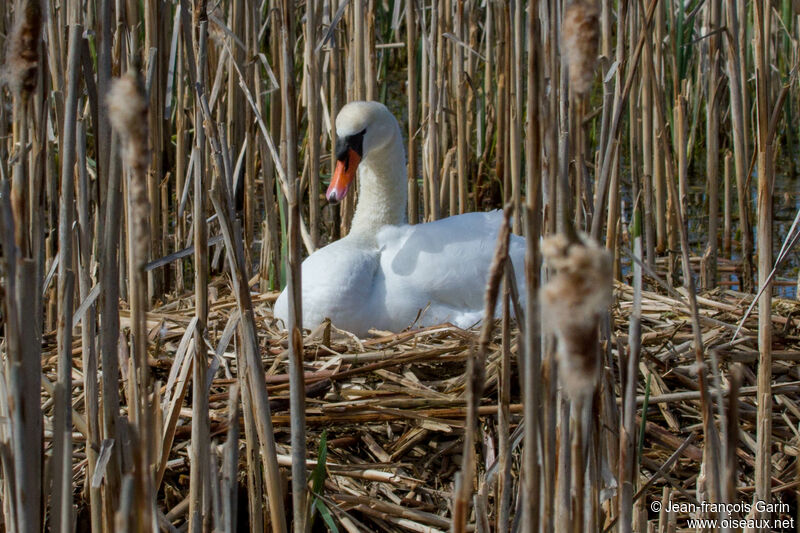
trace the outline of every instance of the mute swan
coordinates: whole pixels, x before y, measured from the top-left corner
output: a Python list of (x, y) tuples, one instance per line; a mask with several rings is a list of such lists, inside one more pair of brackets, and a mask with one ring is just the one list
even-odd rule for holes
[[(464, 214), (418, 225), (406, 225), (407, 180), (404, 148), (399, 123), (385, 106), (376, 102), (352, 102), (342, 108), (336, 119), (336, 168), (326, 195), (333, 204), (344, 197), (357, 172), (359, 179), (359, 196), (349, 235), (316, 251), (302, 263), (302, 310), (304, 327), (314, 327), (329, 317), (335, 326), (364, 337), (371, 328), (398, 332), (411, 325), (418, 316), (420, 327), (448, 322), (464, 329), (482, 320), (484, 293), (502, 216), (500, 211)], [(524, 284), (524, 238), (512, 235), (509, 249), (519, 288)], [(274, 316), (288, 323), (288, 296), (285, 289), (275, 303)]]

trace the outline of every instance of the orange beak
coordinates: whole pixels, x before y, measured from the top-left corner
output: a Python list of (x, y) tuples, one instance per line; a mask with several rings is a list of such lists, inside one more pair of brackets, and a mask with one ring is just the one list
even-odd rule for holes
[(341, 201), (347, 193), (349, 186), (356, 174), (356, 170), (362, 158), (352, 149), (348, 149), (343, 160), (338, 160), (334, 172), (334, 174), (326, 193), (326, 197), (330, 203), (337, 203)]

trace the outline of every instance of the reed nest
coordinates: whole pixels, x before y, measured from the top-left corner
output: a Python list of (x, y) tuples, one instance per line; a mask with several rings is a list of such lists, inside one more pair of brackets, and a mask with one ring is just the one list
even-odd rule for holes
[[(398, 334), (376, 331), (364, 340), (325, 323), (304, 337), (308, 471), (318, 466), (321, 440), (325, 439), (324, 485), (318, 494), (342, 528), (352, 531), (447, 531), (451, 523), (454, 480), (461, 463), (466, 410), (464, 365), (480, 333), (447, 325), (408, 330)], [(643, 290), (641, 379), (635, 402), (643, 411), (636, 421), (641, 431), (640, 486), (633, 503), (642, 521), (665, 532), (690, 519), (690, 512), (652, 513), (649, 502), (699, 503), (695, 490), (704, 448), (689, 307), (681, 292), (669, 293), (652, 280), (656, 290)], [(148, 363), (158, 386), (152, 402), (160, 439), (153, 446), (167, 456), (159, 506), (164, 531), (186, 525), (189, 497), (189, 448), (192, 422), (191, 397), (185, 397), (195, 314), (193, 295), (186, 294), (147, 312)], [(736, 342), (729, 342), (754, 295), (721, 288), (697, 296), (705, 346), (718, 359), (722, 388), (710, 391), (728, 409), (731, 368), (740, 368), (744, 378), (736, 400), (740, 414), (740, 439), (735, 451), (739, 499), (753, 494), (756, 414), (757, 317), (751, 315), (744, 321)], [(800, 415), (800, 301), (773, 299), (774, 348), (772, 389), (776, 399), (773, 417), (772, 493), (775, 501), (787, 506), (772, 517), (789, 519), (796, 510), (797, 473), (794, 460), (800, 452), (800, 440), (795, 421)], [(220, 476), (226, 437), (233, 422), (229, 409), (231, 387), (237, 380), (238, 335), (232, 334), (240, 316), (226, 278), (218, 277), (210, 283), (207, 348), (210, 364), (209, 418), (212, 441), (211, 470), (215, 479)], [(265, 368), (278, 456), (285, 482), (290, 476), (288, 342), (286, 332), (276, 327), (270, 308), (279, 293), (253, 293), (261, 359)], [(606, 348), (599, 392), (597, 409), (602, 447), (612, 458), (618, 447), (619, 420), (616, 408), (622, 395), (620, 362), (626, 359), (634, 287), (616, 282), (610, 317), (612, 334)], [(498, 382), (504, 348), (499, 328), (490, 341), (486, 367), (486, 386), (480, 400), (476, 498), (485, 500), (484, 513), (497, 496), (498, 465)], [(518, 368), (518, 328), (511, 329), (512, 383), (509, 408), (513, 464), (513, 505), (518, 505), (519, 461), (523, 427)], [(76, 444), (72, 461), (79, 521), (85, 520), (86, 464), (83, 387), (78, 386), (72, 399)], [(44, 336), (45, 379), (56, 381), (56, 346), (54, 332)], [(238, 440), (237, 490), (244, 492), (247, 483), (246, 444), (244, 434)], [(46, 441), (52, 437), (52, 397), (44, 392)], [(122, 330), (130, 327), (129, 308), (120, 307)], [(614, 514), (608, 500), (601, 500), (609, 524)], [(80, 386), (83, 371), (78, 361), (72, 379)], [(615, 483), (599, 482), (599, 490), (616, 490)], [(216, 506), (221, 500), (220, 487), (211, 487)], [(83, 350), (78, 336), (71, 347), (76, 355)], [(128, 353), (120, 351), (120, 366), (126, 369)], [(175, 426), (165, 423), (177, 415)]]

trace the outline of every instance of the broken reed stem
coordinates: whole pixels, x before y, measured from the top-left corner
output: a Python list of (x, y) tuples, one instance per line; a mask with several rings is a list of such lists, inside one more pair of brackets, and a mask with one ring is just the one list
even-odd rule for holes
[(238, 483), (239, 435), (239, 386), (235, 382), (229, 390), (228, 413), (228, 429), (223, 458), (222, 494), (223, 498), (223, 525), (222, 530), (226, 533), (233, 533), (237, 531), (238, 493), (239, 487)]
[(727, 433), (725, 437), (725, 456), (722, 501), (727, 502), (736, 501), (737, 479), (737, 460), (736, 453), (739, 443), (739, 396), (742, 380), (742, 369), (740, 365), (735, 365), (731, 372), (728, 407), (726, 414), (727, 418)]
[(456, 486), (453, 497), (453, 514), (451, 530), (454, 533), (463, 533), (466, 529), (466, 525), (469, 513), (469, 503), (472, 499), (473, 478), (475, 470), (475, 459), (474, 440), (478, 425), (478, 410), (485, 383), (486, 357), (494, 326), (494, 312), (503, 275), (505, 271), (504, 263), (508, 260), (508, 247), (510, 232), (510, 219), (512, 208), (509, 204), (504, 209), (504, 218), (498, 234), (494, 257), (490, 268), (485, 298), (484, 318), (478, 343), (470, 350), (465, 375), (466, 386), (465, 397), (467, 405), (467, 412), (461, 470), (456, 479)]

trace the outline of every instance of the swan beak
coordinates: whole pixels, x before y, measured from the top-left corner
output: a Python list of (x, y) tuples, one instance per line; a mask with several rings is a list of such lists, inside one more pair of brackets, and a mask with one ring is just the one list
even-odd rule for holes
[(344, 157), (338, 160), (335, 168), (333, 177), (327, 190), (326, 195), (329, 202), (334, 204), (340, 202), (346, 194), (349, 186), (356, 174), (356, 170), (361, 160), (361, 158), (356, 151), (352, 149), (348, 149)]

